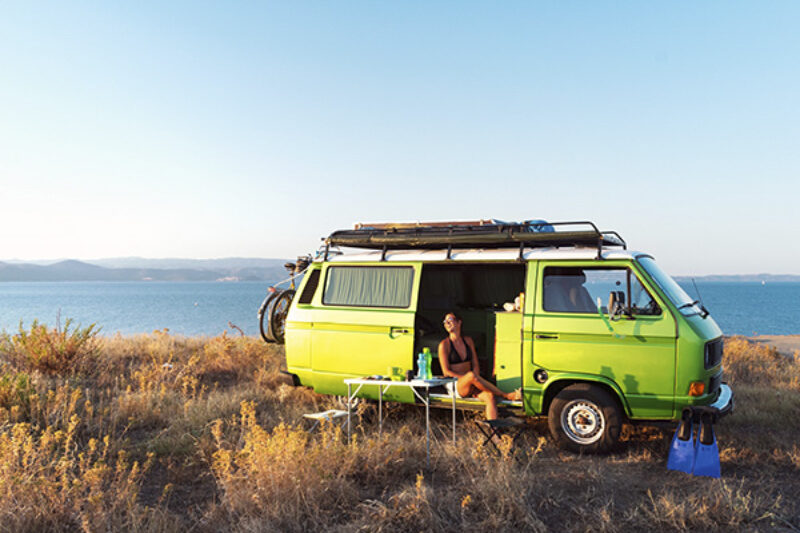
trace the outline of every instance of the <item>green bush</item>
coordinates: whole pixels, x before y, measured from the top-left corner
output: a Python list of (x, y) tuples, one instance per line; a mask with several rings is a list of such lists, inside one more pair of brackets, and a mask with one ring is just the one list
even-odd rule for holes
[(72, 320), (67, 319), (63, 327), (49, 328), (35, 320), (27, 331), (21, 321), (18, 334), (13, 335), (3, 334), (3, 341), (5, 356), (8, 362), (20, 371), (35, 371), (48, 375), (58, 375), (84, 373), (92, 368), (94, 360), (98, 352), (98, 344), (97, 335), (99, 330), (94, 323), (84, 328), (79, 325), (72, 329)]

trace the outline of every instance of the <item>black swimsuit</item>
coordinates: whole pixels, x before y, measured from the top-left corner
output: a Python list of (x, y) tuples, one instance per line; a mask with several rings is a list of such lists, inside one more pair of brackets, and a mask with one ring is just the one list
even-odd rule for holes
[(450, 337), (447, 338), (450, 344), (450, 350), (448, 356), (448, 363), (451, 364), (465, 363), (468, 362), (472, 365), (472, 352), (468, 343), (464, 339), (464, 343), (466, 350), (467, 359), (461, 359), (459, 354), (456, 349)]

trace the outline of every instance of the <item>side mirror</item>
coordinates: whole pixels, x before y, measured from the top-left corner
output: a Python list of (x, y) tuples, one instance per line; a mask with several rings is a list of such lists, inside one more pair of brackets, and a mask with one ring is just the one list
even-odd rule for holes
[(609, 297), (608, 309), (609, 319), (613, 321), (619, 320), (626, 312), (625, 293), (622, 291), (611, 291)]

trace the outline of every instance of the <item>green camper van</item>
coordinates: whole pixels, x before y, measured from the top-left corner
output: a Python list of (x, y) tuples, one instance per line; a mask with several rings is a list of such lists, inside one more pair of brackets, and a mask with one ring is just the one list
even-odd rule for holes
[[(344, 379), (376, 375), (400, 377), (415, 369), (417, 354), (427, 347), (436, 355), (439, 342), (447, 336), (441, 324), (445, 314), (455, 310), (463, 320), (463, 332), (474, 339), (482, 376), (490, 378), (503, 392), (522, 388), (523, 400), (499, 402), (509, 409), (528, 416), (547, 416), (551, 433), (560, 446), (576, 451), (606, 451), (615, 445), (624, 422), (677, 420), (685, 406), (707, 409), (719, 418), (732, 410), (732, 389), (722, 381), (722, 332), (702, 304), (691, 297), (645, 253), (628, 250), (625, 241), (615, 232), (601, 231), (591, 222), (547, 222), (539, 220), (511, 223), (494, 220), (475, 221), (402, 224), (365, 224), (330, 234), (316, 259), (304, 266), (302, 281), (278, 318), (273, 316), (271, 325), (285, 341), (286, 373), (293, 384), (311, 387), (320, 394), (346, 395)], [(414, 403), (412, 391), (402, 386), (385, 394), (384, 399)], [(430, 393), (433, 404), (452, 405), (451, 393), (444, 389)], [(479, 399), (457, 398), (458, 408), (482, 408)], [(434, 357), (434, 375), (440, 369)]]

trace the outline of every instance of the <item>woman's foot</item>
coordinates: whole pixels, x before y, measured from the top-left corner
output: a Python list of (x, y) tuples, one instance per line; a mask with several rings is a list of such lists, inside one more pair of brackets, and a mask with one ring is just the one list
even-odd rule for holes
[(514, 401), (518, 401), (522, 400), (522, 396), (521, 389), (517, 388), (514, 392), (509, 393), (505, 396), (507, 400)]

